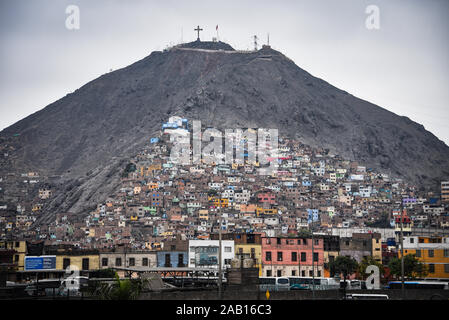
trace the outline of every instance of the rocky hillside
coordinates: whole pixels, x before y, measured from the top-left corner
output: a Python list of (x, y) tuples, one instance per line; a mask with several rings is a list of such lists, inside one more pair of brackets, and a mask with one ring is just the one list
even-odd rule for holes
[(3, 172), (21, 172), (35, 170), (47, 175), (58, 175), (59, 190), (46, 211), (64, 211), (81, 212), (106, 196), (115, 187), (125, 160), (138, 151), (171, 115), (178, 115), (191, 119), (199, 119), (206, 125), (222, 128), (253, 127), (278, 128), (281, 134), (298, 138), (307, 144), (327, 148), (349, 159), (356, 159), (370, 167), (402, 177), (423, 186), (436, 188), (441, 178), (449, 178), (449, 147), (417, 123), (353, 96), (306, 72), (281, 53), (268, 47), (256, 52), (239, 52), (225, 43), (193, 42), (161, 52), (153, 52), (147, 57), (125, 68), (106, 74), (4, 130), (0, 134), (0, 143), (15, 143), (14, 159), (8, 168), (2, 167)]

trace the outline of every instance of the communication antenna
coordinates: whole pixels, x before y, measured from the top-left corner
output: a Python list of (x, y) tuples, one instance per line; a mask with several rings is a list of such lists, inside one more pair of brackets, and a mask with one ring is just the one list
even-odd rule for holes
[(267, 37), (267, 44), (269, 47), (270, 43), (270, 36), (268, 32)]
[(255, 49), (253, 50), (257, 51), (258, 49), (258, 45), (257, 41), (258, 39), (257, 35), (254, 35), (254, 47)]

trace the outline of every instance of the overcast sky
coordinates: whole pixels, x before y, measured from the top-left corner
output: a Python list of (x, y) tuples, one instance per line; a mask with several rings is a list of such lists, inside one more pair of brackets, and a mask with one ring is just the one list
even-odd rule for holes
[[(155, 50), (161, 50), (169, 45), (196, 40), (195, 26), (200, 25), (203, 29), (201, 40), (209, 40), (216, 35), (215, 26), (219, 24), (219, 38), (237, 49), (253, 49), (253, 35), (258, 35), (260, 43), (265, 43), (269, 32), (271, 46), (288, 56), (301, 68), (341, 89), (422, 124), (449, 146), (449, 0), (379, 0), (241, 1), (223, 0), (219, 1), (141, 0), (126, 1), (122, 0), (0, 0), (0, 130), (44, 107), (110, 70), (124, 67), (148, 55)], [(80, 30), (66, 29), (67, 5), (77, 5), (80, 10)], [(377, 5), (380, 15), (380, 29), (369, 30), (365, 23), (369, 15), (365, 11), (368, 5)]]

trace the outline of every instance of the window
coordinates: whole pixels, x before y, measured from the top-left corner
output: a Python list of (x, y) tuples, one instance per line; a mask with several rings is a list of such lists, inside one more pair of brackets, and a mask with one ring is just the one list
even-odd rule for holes
[(283, 261), (283, 252), (277, 252), (277, 261)]
[(428, 252), (428, 257), (434, 257), (434, 250), (433, 249), (429, 249)]
[(298, 239), (297, 242), (298, 245), (302, 244), (301, 243), (301, 239)]
[(63, 261), (63, 269), (66, 269), (70, 264), (70, 258), (64, 258)]
[(318, 262), (318, 253), (314, 253), (313, 256), (313, 258), (314, 262)]
[(297, 252), (291, 252), (291, 261), (297, 261)]
[(429, 273), (435, 273), (435, 265), (433, 264), (429, 264)]
[(171, 251), (175, 251), (176, 249), (176, 245), (172, 245), (170, 246), (171, 250)]
[(306, 256), (307, 258), (306, 252), (301, 252), (301, 261), (304, 261), (302, 262), (306, 261)]
[(281, 238), (277, 238), (277, 244), (280, 245), (281, 245)]
[(265, 260), (267, 261), (271, 261), (271, 253), (272, 252), (268, 251), (267, 250)]
[(102, 258), (102, 265), (103, 267), (108, 266), (108, 258)]
[(302, 270), (301, 272), (301, 276), (304, 277), (306, 276), (305, 271), (306, 270)]
[(116, 258), (115, 263), (116, 266), (121, 266), (122, 265), (122, 261), (121, 258)]
[(195, 260), (196, 259), (192, 258), (191, 257), (190, 262), (191, 265), (195, 265)]
[(414, 243), (414, 238), (410, 238), (410, 243)]
[(148, 258), (142, 258), (142, 266), (148, 266)]
[(321, 270), (318, 270), (317, 272), (317, 276), (320, 277), (321, 277)]
[(231, 259), (224, 259), (224, 264), (226, 265), (230, 265), (231, 263)]
[(271, 270), (267, 270), (266, 272), (266, 276), (269, 277), (273, 276), (272, 275), (272, 271)]
[(171, 267), (171, 256), (168, 252), (166, 255), (165, 253), (165, 263), (164, 267)]
[(444, 257), (449, 257), (449, 249), (444, 249)]
[(15, 263), (17, 263), (19, 260), (19, 255), (15, 255), (14, 258)]
[(415, 253), (416, 257), (421, 257), (421, 251), (422, 250), (418, 249), (416, 251), (416, 255)]
[(319, 245), (319, 240), (317, 239), (315, 239), (315, 245)]
[(239, 248), (239, 254), (243, 254), (243, 248)]
[(184, 265), (183, 260), (184, 262), (184, 254), (178, 254), (178, 267), (183, 267)]
[(333, 262), (335, 259), (336, 258), (332, 255), (330, 255), (328, 256), (329, 262)]
[(309, 276), (313, 277), (311, 276), (313, 276), (313, 271), (311, 270), (309, 270)]
[(444, 269), (445, 273), (449, 273), (449, 264), (445, 264), (444, 267)]
[(296, 276), (296, 270), (292, 270), (291, 273), (292, 276)]
[(224, 247), (224, 252), (232, 252), (232, 248), (230, 247)]
[(303, 245), (307, 245), (307, 239), (303, 239)]
[(280, 277), (282, 276), (282, 270), (277, 270), (277, 276)]
[(269, 238), (266, 239), (266, 244), (271, 244), (271, 239)]
[(251, 248), (251, 258), (254, 259), (255, 257), (255, 248)]
[(89, 258), (83, 258), (82, 261), (82, 270), (89, 270)]
[(129, 266), (135, 266), (135, 258), (129, 258)]
[(20, 242), (15, 242), (15, 246), (16, 248), (20, 246)]

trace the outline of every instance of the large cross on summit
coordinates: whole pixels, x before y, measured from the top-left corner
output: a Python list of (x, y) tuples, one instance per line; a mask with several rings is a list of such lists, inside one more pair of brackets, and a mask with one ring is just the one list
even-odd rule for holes
[(197, 31), (198, 35), (197, 41), (200, 41), (199, 32), (204, 30), (198, 25), (199, 26), (195, 29), (193, 30), (196, 31)]

